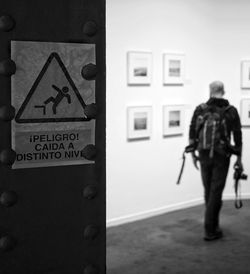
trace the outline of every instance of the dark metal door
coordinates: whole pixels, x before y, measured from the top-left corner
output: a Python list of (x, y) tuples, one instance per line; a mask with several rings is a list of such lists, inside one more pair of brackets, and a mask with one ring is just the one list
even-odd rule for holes
[[(105, 273), (105, 195), (105, 51), (105, 0), (45, 0), (41, 1), (27, 0), (0, 0), (0, 168), (0, 274), (42, 274), (56, 273), (60, 274), (89, 273)], [(61, 119), (54, 108), (45, 124), (50, 128), (50, 135), (41, 134), (38, 129), (37, 134), (40, 141), (49, 145), (51, 133), (55, 127), (55, 137), (57, 125), (67, 125), (72, 128), (76, 123), (81, 126), (94, 119), (93, 142), (81, 148), (80, 156), (82, 161), (74, 164), (64, 159), (61, 163), (50, 164), (44, 157), (41, 165), (29, 164), (30, 158), (21, 156), (17, 159), (16, 147), (23, 150), (23, 156), (27, 147), (21, 143), (26, 134), (19, 133), (18, 144), (13, 141), (15, 136), (14, 126), (25, 128), (25, 122), (31, 128), (36, 128), (39, 122), (34, 115), (33, 120), (24, 116), (24, 107), (30, 103), (21, 98), (22, 106), (13, 107), (13, 99), (18, 98), (25, 92), (31, 95), (42, 91), (42, 85), (46, 87), (47, 79), (51, 79), (50, 87), (54, 80), (52, 76), (44, 77), (40, 86), (33, 76), (33, 89), (23, 91), (22, 86), (26, 86), (25, 75), (40, 75), (39, 79), (47, 73), (46, 68), (54, 61), (54, 66), (61, 65), (62, 73), (69, 81), (73, 96), (79, 99), (84, 111), (85, 118), (77, 117), (76, 122), (66, 115)], [(60, 54), (49, 52), (46, 42), (53, 47), (60, 44), (61, 51), (66, 57), (68, 46), (80, 47), (86, 44), (94, 46), (94, 61), (89, 64), (79, 61), (82, 57), (72, 52), (70, 62), (76, 66), (80, 63), (79, 73), (87, 85), (90, 81), (95, 94), (91, 101), (82, 100), (80, 87), (82, 83), (75, 83), (67, 63)], [(25, 54), (34, 50), (33, 45), (40, 45), (47, 50), (48, 54), (45, 65), (41, 67), (42, 72), (38, 73), (35, 67), (39, 65), (36, 60), (39, 56), (39, 46), (33, 55), (32, 60), (34, 67), (30, 66), (27, 74), (28, 65), (19, 58), (19, 53)], [(43, 102), (43, 106), (32, 105), (34, 111), (41, 111), (39, 115), (46, 116), (45, 103), (53, 104), (55, 99), (50, 99)], [(72, 107), (72, 102), (65, 95), (60, 100)], [(24, 161), (25, 159), (28, 164), (15, 169), (18, 160)], [(23, 52), (19, 45), (29, 45), (29, 51)], [(57, 135), (67, 139), (72, 137), (67, 133)], [(64, 90), (54, 84), (54, 91)], [(19, 48), (18, 53), (12, 52), (17, 44)], [(35, 140), (34, 134), (30, 135), (30, 143)], [(42, 143), (35, 149), (40, 150)], [(86, 86), (82, 85), (83, 93)]]

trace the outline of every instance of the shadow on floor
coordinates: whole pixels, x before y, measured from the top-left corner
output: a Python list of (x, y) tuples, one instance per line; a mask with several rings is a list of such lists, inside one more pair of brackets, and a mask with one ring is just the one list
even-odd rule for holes
[(221, 227), (224, 233), (224, 238), (213, 242), (205, 242), (203, 239), (203, 206), (199, 206), (166, 214), (140, 221), (107, 229), (107, 274), (171, 274), (175, 273), (184, 274), (206, 274), (210, 273), (227, 274), (250, 274), (250, 200), (245, 200), (242, 209), (238, 210), (234, 208), (234, 201), (225, 201), (223, 207), (221, 214)]

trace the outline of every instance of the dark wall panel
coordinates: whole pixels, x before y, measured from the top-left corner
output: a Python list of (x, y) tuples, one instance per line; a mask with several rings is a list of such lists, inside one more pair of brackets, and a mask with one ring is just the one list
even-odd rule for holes
[[(15, 27), (9, 31), (0, 30), (0, 61), (10, 57), (10, 40), (89, 43), (96, 45), (96, 63), (97, 67), (96, 86), (96, 102), (98, 109), (98, 114), (96, 120), (96, 141), (97, 155), (94, 164), (35, 168), (27, 169), (13, 169), (2, 161), (0, 168), (0, 208), (0, 274), (23, 274), (56, 273), (60, 274), (93, 273), (105, 273), (105, 188), (105, 76), (105, 0), (99, 0), (45, 0), (41, 1), (21, 0), (1, 0), (0, 5), (0, 16), (11, 15), (15, 22)], [(0, 75), (0, 106), (9, 106), (11, 102), (11, 88), (10, 77)], [(11, 147), (11, 121), (0, 121), (0, 152)], [(12, 206), (7, 207), (3, 203), (5, 191), (13, 191), (17, 196), (17, 202)], [(95, 22), (97, 29), (96, 34), (92, 23), (85, 24), (90, 21)], [(92, 196), (94, 190), (96, 194)]]

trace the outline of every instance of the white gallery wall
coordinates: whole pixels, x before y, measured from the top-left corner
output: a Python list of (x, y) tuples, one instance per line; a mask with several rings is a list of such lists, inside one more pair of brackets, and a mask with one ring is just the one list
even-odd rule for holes
[[(240, 60), (246, 58), (250, 58), (250, 18), (247, 13), (250, 7), (249, 0), (154, 0), (107, 0), (107, 140), (107, 225), (113, 225), (196, 204), (201, 202), (203, 197), (203, 191), (199, 172), (194, 168), (188, 155), (181, 185), (177, 186), (176, 182), (180, 168), (182, 152), (188, 141), (188, 129), (192, 113), (196, 105), (208, 99), (208, 86), (211, 81), (219, 79), (224, 81), (228, 99), (239, 109), (241, 97), (250, 97), (250, 91), (242, 91), (240, 87)], [(152, 51), (153, 63), (153, 75), (150, 86), (127, 86), (127, 51)], [(152, 106), (153, 110), (152, 134), (149, 140), (127, 141), (127, 110), (128, 106)], [(163, 86), (163, 65), (162, 58), (164, 52), (176, 52), (185, 53), (186, 59), (186, 69), (185, 82), (183, 86)], [(163, 137), (162, 130), (162, 105), (185, 105), (185, 127), (183, 135), (172, 137)], [(243, 129), (244, 145), (244, 160), (246, 173), (250, 173), (250, 169), (247, 165), (250, 160), (250, 144), (246, 144), (250, 137), (250, 129)], [(232, 167), (231, 167), (224, 196), (233, 197)], [(250, 193), (249, 183), (243, 182), (242, 190), (244, 194)]]

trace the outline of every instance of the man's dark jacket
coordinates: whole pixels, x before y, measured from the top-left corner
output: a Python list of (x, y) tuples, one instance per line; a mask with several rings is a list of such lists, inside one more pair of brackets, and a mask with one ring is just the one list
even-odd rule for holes
[[(235, 145), (235, 149), (238, 153), (239, 156), (241, 156), (242, 146), (242, 139), (241, 124), (239, 115), (237, 110), (234, 106), (230, 106), (230, 108), (225, 113), (226, 124), (227, 126), (228, 131), (228, 135), (230, 138), (232, 134), (233, 135), (234, 145)], [(195, 143), (196, 135), (196, 125), (197, 117), (202, 113), (204, 109), (202, 105), (202, 104), (197, 107), (196, 108), (193, 115), (190, 126), (189, 134), (189, 138), (190, 144), (191, 144)], [(225, 107), (229, 106), (229, 104), (228, 100), (221, 98), (211, 98), (205, 103), (209, 106)]]

